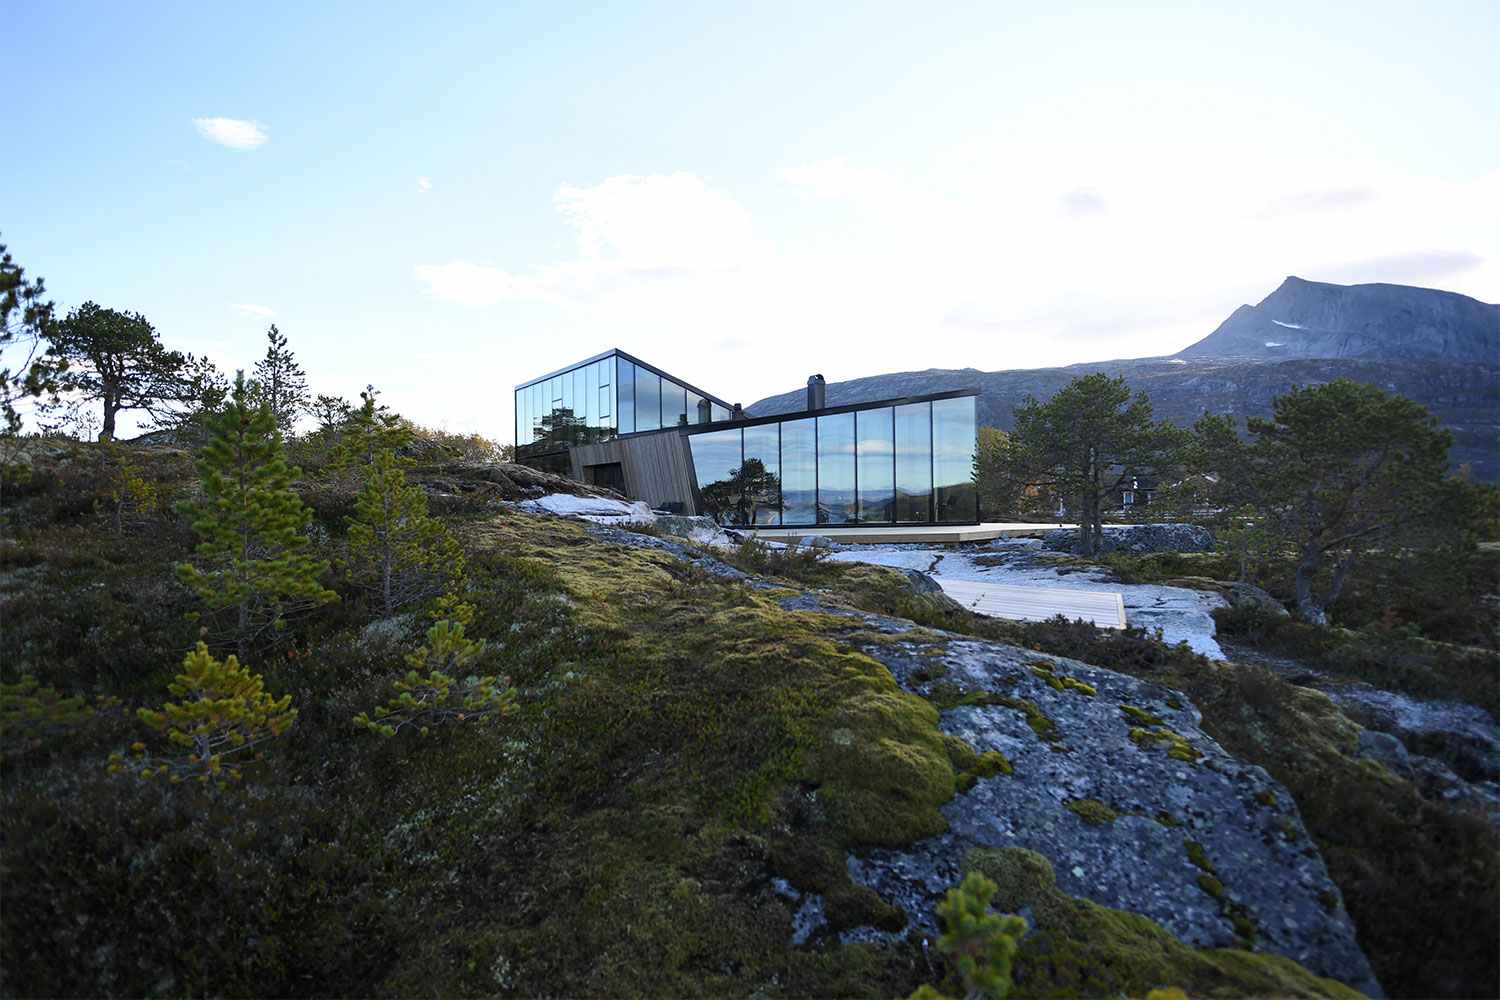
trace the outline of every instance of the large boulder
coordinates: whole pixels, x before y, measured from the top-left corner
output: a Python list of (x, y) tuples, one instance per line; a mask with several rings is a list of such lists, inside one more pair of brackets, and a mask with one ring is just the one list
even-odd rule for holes
[[(1191, 553), (1214, 551), (1215, 537), (1208, 529), (1196, 525), (1173, 523), (1157, 523), (1134, 525), (1104, 525), (1102, 552), (1124, 551), (1140, 553), (1153, 552), (1176, 552)], [(1070, 552), (1076, 554), (1081, 550), (1078, 529), (1058, 529), (1045, 532), (1042, 539), (1045, 547), (1054, 551)]]

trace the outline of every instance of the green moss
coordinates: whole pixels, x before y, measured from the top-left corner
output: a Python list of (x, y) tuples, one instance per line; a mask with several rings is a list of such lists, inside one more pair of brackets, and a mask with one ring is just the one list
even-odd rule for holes
[(1118, 707), (1126, 718), (1145, 728), (1155, 727), (1163, 725), (1162, 720), (1154, 715), (1126, 703), (1121, 703)]
[(1207, 859), (1202, 844), (1191, 840), (1184, 840), (1183, 844), (1190, 862), (1204, 871), (1212, 873), (1215, 869)]
[(1168, 757), (1186, 762), (1195, 762), (1202, 758), (1202, 753), (1195, 748), (1182, 736), (1172, 731), (1163, 728), (1154, 731), (1150, 731), (1136, 727), (1131, 727), (1128, 738), (1143, 750), (1166, 745)]
[(1056, 676), (1049, 670), (1044, 670), (1038, 667), (1032, 667), (1031, 672), (1035, 675), (1041, 678), (1051, 687), (1055, 690), (1060, 691), (1064, 690), (1063, 680)]
[(1078, 815), (1088, 825), (1095, 826), (1114, 821), (1120, 814), (1115, 810), (1095, 800), (1089, 799), (1070, 800), (1065, 804), (1066, 808)]
[(1220, 901), (1224, 900), (1224, 888), (1222, 882), (1212, 875), (1205, 874), (1197, 877), (1196, 881), (1199, 887), (1207, 894), (1216, 900)]
[(824, 896), (824, 912), (831, 929), (838, 931), (860, 926), (870, 926), (890, 932), (897, 932), (906, 926), (907, 918), (904, 908), (894, 907), (882, 900), (875, 891), (865, 885), (845, 885), (832, 890)]
[(1246, 947), (1251, 947), (1256, 937), (1256, 928), (1247, 916), (1237, 915), (1232, 920), (1237, 933), (1243, 941)]
[(1013, 767), (1002, 752), (995, 750), (990, 750), (980, 755), (974, 770), (979, 777), (990, 777), (998, 775), (1012, 775)]
[(1256, 802), (1264, 806), (1274, 808), (1277, 802), (1275, 794), (1267, 789), (1260, 789), (1255, 792), (1253, 796)]
[(1056, 889), (1052, 865), (1040, 854), (1019, 848), (972, 849), (964, 854), (964, 868), (983, 873), (1000, 887), (991, 905), (1000, 912), (1013, 912), (1029, 906), (1034, 931), (1020, 941), (1012, 971), (1012, 995), (1032, 997), (1143, 996), (1165, 983), (1177, 984), (1190, 996), (1357, 998), (1361, 995), (1342, 984), (1318, 977), (1284, 957), (1235, 949), (1190, 949), (1155, 922), (1137, 914), (1108, 909), (1093, 902), (1066, 896)]
[(1070, 677), (1066, 677), (1061, 680), (1064, 687), (1082, 694), (1092, 697), (1097, 695), (1097, 690), (1092, 686), (1086, 683)]
[(777, 840), (771, 851), (771, 865), (773, 873), (783, 878), (795, 888), (802, 891), (824, 893), (849, 881), (844, 852), (815, 835), (801, 834)]
[(1335, 893), (1325, 890), (1318, 893), (1316, 898), (1320, 905), (1329, 913), (1336, 911), (1339, 902), (1339, 898)]
[(1061, 735), (1056, 723), (1030, 700), (991, 695), (987, 699), (988, 704), (1003, 706), (1022, 712), (1025, 716), (1028, 725), (1042, 742), (1054, 745), (1060, 741)]
[(967, 771), (955, 775), (954, 779), (956, 792), (961, 794), (966, 793), (971, 790), (977, 785), (979, 778), (972, 772)]

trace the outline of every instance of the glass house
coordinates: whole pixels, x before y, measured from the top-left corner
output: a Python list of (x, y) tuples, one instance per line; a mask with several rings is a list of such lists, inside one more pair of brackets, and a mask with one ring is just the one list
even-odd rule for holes
[(978, 495), (972, 479), (977, 437), (977, 389), (832, 407), (816, 405), (810, 392), (808, 410), (756, 417), (620, 351), (614, 350), (516, 387), (517, 460), (663, 507), (708, 516), (727, 526), (860, 526), (932, 523), (978, 524)]
[(732, 406), (632, 356), (615, 349), (515, 387), (515, 408), (517, 460), (562, 475), (570, 474), (568, 453), (571, 446), (600, 443), (621, 435), (729, 420)]

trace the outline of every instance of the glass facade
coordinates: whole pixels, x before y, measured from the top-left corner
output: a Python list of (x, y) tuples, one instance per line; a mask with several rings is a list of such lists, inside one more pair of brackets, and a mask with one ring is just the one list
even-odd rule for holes
[(848, 525), (978, 521), (977, 493), (972, 478), (977, 432), (976, 396), (968, 395), (769, 421), (691, 434), (688, 438), (703, 513), (726, 525)]
[(554, 450), (561, 446), (596, 443), (624, 434), (730, 420), (730, 407), (616, 351), (605, 356), (522, 386), (515, 393), (516, 440), (519, 457)]

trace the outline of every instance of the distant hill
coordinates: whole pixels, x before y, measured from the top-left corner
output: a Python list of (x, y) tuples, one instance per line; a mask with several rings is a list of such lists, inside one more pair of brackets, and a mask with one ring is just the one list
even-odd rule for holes
[(1457, 293), (1407, 286), (1379, 283), (1344, 286), (1289, 277), (1272, 293), (1255, 306), (1243, 305), (1208, 336), (1180, 352), (1174, 357), (1343, 358), (1500, 362), (1500, 305), (1486, 304)]
[[(827, 404), (834, 405), (977, 387), (980, 423), (1010, 430), (1012, 409), (1026, 394), (1045, 400), (1074, 377), (1096, 371), (1124, 377), (1133, 389), (1147, 392), (1159, 414), (1184, 427), (1207, 412), (1269, 416), (1271, 398), (1295, 386), (1327, 382), (1343, 376), (1406, 395), (1428, 407), (1454, 434), (1453, 465), (1467, 462), (1480, 479), (1500, 481), (1500, 306), (1437, 290), (1385, 284), (1341, 286), (1290, 278), (1257, 306), (1242, 306), (1212, 333), (1174, 356), (1104, 361), (1054, 368), (984, 372), (973, 369), (902, 372), (828, 384)], [(801, 410), (807, 405), (804, 388), (751, 403), (749, 410), (757, 416)]]

